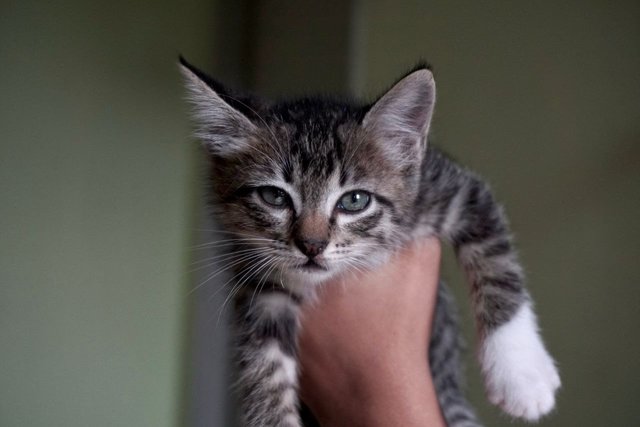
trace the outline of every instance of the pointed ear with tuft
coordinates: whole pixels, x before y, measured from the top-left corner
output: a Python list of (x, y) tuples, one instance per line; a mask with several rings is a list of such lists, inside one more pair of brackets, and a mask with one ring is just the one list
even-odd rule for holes
[(399, 160), (403, 159), (422, 158), (427, 142), (427, 136), (434, 109), (436, 94), (435, 83), (431, 71), (426, 68), (418, 68), (399, 81), (370, 107), (363, 120), (363, 126), (368, 134), (381, 144), (388, 153)]
[(212, 155), (223, 157), (228, 156), (247, 149), (249, 145), (250, 137), (256, 133), (256, 125), (242, 112), (233, 106), (227, 100), (244, 105), (250, 109), (248, 105), (243, 104), (240, 100), (233, 97), (223, 86), (189, 63), (182, 57), (180, 57), (180, 69), (184, 77), (188, 94), (187, 98), (192, 107), (193, 118), (196, 125), (195, 136), (200, 139)]

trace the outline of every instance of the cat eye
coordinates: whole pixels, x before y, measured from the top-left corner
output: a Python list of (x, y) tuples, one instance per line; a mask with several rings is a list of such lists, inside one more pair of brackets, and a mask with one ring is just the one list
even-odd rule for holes
[(270, 205), (274, 207), (282, 208), (288, 205), (289, 196), (285, 191), (279, 188), (271, 186), (266, 186), (260, 187), (257, 191), (263, 201)]
[(371, 199), (371, 195), (367, 192), (362, 190), (355, 190), (357, 191), (352, 191), (345, 194), (341, 197), (337, 205), (337, 208), (343, 211), (350, 212), (356, 212), (361, 211), (368, 207)]

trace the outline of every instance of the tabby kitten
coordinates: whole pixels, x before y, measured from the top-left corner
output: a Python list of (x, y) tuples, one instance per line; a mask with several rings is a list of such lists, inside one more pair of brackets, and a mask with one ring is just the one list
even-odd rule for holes
[[(417, 239), (433, 236), (451, 242), (470, 282), (473, 307), (480, 336), (479, 360), (489, 399), (511, 415), (534, 421), (554, 408), (554, 394), (560, 383), (556, 368), (539, 335), (531, 300), (524, 286), (524, 276), (512, 244), (505, 216), (486, 183), (427, 143), (436, 94), (432, 73), (426, 65), (415, 68), (370, 106), (315, 97), (275, 103), (233, 93), (180, 58), (197, 128), (196, 134), (206, 147), (210, 163), (211, 203), (218, 221), (232, 237), (227, 247), (236, 273), (232, 294), (238, 308), (238, 360), (243, 423), (247, 426), (300, 426), (296, 342), (300, 304), (325, 280), (355, 268), (374, 268), (385, 262), (393, 252)], [(430, 350), (430, 362), (442, 412), (449, 426), (479, 426), (461, 391), (457, 349), (458, 335), (447, 291), (441, 284)]]

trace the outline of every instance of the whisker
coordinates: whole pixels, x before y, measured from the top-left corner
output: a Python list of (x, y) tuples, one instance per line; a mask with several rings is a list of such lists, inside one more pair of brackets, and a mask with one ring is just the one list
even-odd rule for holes
[(252, 294), (252, 295), (249, 306), (252, 307), (253, 300), (256, 294), (256, 290), (259, 294), (262, 290), (263, 287), (265, 283), (266, 285), (266, 280), (271, 272), (272, 272), (274, 268), (276, 268), (278, 264), (277, 264), (276, 260), (272, 259), (271, 262), (271, 267), (267, 269), (267, 270), (262, 276)]
[(237, 231), (230, 231), (226, 229), (220, 228), (221, 229), (207, 228), (197, 228), (194, 230), (198, 231), (202, 231), (218, 233), (223, 234), (229, 234), (238, 236), (259, 237), (263, 237), (258, 235), (254, 234), (245, 233)]
[(215, 260), (213, 263), (223, 261), (229, 258), (233, 258), (234, 256), (244, 254), (242, 253), (258, 252), (263, 250), (274, 249), (262, 246), (260, 247), (250, 248), (234, 251), (230, 253), (223, 253), (210, 257), (205, 258), (192, 262), (191, 265), (195, 265), (210, 261)]
[(190, 249), (194, 249), (211, 248), (219, 246), (229, 246), (240, 243), (245, 244), (258, 244), (266, 242), (276, 242), (275, 240), (262, 238), (241, 238), (237, 239), (231, 239), (217, 240), (209, 242), (203, 243), (190, 247)]
[[(223, 268), (213, 274), (216, 275), (229, 268), (236, 265), (246, 262), (252, 261), (258, 259), (257, 263), (262, 262), (259, 260), (262, 256), (273, 254), (277, 254), (278, 252), (274, 250), (268, 250), (268, 249), (258, 253), (246, 254), (243, 258), (235, 261), (230, 265)], [(246, 269), (238, 272), (225, 283), (220, 289), (210, 296), (208, 300), (211, 300), (219, 291), (223, 289), (238, 276), (242, 275), (248, 271)], [(249, 272), (254, 266), (249, 267)], [(208, 281), (211, 277), (207, 278)]]
[[(204, 285), (212, 279), (218, 275), (232, 267), (237, 265), (263, 256), (263, 254), (259, 253), (253, 254), (246, 254), (243, 258), (236, 260), (230, 264), (223, 267), (208, 275), (204, 281), (203, 281), (188, 293), (191, 294)], [(226, 283), (217, 291), (213, 295), (209, 297), (208, 301), (209, 301), (232, 280), (231, 279)]]
[(243, 270), (239, 272), (226, 282), (223, 286), (225, 286), (230, 283), (236, 279), (236, 277), (241, 276), (234, 284), (229, 294), (225, 300), (225, 303), (229, 299), (238, 285), (239, 284), (241, 285), (242, 280), (246, 278), (249, 274), (265, 261), (265, 259), (262, 254), (256, 256), (257, 261), (247, 269)]
[[(212, 261), (198, 267), (194, 268), (189, 271), (190, 273), (207, 268), (218, 265), (222, 262), (231, 262), (231, 265), (237, 265), (237, 261), (241, 262), (249, 258), (253, 255), (261, 255), (262, 251), (256, 251), (248, 253), (240, 254), (233, 254), (233, 256), (225, 259)], [(220, 268), (225, 268), (229, 266), (229, 264), (225, 264), (227, 265)]]
[(218, 324), (221, 316), (223, 313), (227, 303), (234, 298), (237, 293), (241, 290), (245, 283), (253, 277), (269, 264), (269, 259), (267, 258), (261, 262), (259, 261), (242, 276), (234, 286), (218, 311), (219, 312), (218, 317), (216, 324)]

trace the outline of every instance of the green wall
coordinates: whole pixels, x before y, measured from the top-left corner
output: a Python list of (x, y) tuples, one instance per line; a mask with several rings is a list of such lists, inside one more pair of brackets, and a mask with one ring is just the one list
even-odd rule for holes
[(179, 423), (183, 384), (182, 378), (188, 277), (185, 271), (194, 195), (193, 155), (176, 63), (179, 50), (202, 63), (211, 58), (213, 7), (203, 0), (90, 2), (73, 0), (62, 2), (4, 1), (0, 7), (0, 344), (0, 426), (171, 426)]
[[(427, 58), (434, 66), (439, 91), (433, 133), (435, 143), (488, 178), (508, 210), (528, 275), (546, 341), (559, 364), (563, 382), (556, 414), (539, 424), (546, 426), (640, 426), (637, 403), (639, 393), (640, 351), (637, 329), (640, 324), (639, 249), (640, 163), (640, 3), (633, 1), (504, 2), (442, 1), (399, 2), (377, 1), (360, 2), (358, 17), (364, 23), (358, 36), (364, 64), (358, 68), (358, 86), (374, 95), (419, 58)], [(486, 403), (479, 408), (483, 419), (490, 426), (514, 425)], [(456, 284), (462, 308), (468, 307), (461, 275), (451, 261), (444, 272)], [(468, 361), (473, 402), (485, 402), (474, 361)], [(465, 323), (472, 325), (466, 309)]]

